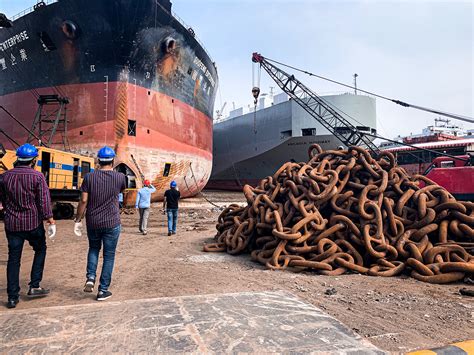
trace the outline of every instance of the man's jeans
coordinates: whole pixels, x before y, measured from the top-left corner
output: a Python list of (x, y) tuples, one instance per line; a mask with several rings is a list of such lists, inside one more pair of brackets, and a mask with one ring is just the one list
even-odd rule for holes
[(178, 214), (178, 209), (167, 209), (168, 230), (169, 232), (176, 233), (176, 229)]
[(147, 228), (148, 220), (150, 212), (150, 208), (139, 208), (140, 221), (139, 222), (139, 231), (142, 232), (147, 232)]
[(114, 228), (96, 229), (87, 229), (89, 244), (89, 248), (87, 264), (87, 273), (86, 275), (88, 279), (96, 279), (96, 274), (100, 250), (103, 243), (103, 264), (100, 278), (99, 291), (107, 291), (110, 285), (114, 265), (115, 253), (121, 229), (120, 225)]
[(19, 274), (24, 241), (27, 240), (35, 252), (31, 272), (31, 279), (29, 285), (32, 288), (38, 288), (42, 279), (45, 261), (47, 247), (45, 237), (45, 230), (42, 222), (39, 227), (34, 230), (23, 232), (12, 232), (6, 231), (8, 243), (7, 283), (7, 291), (9, 299), (18, 299), (20, 290), (19, 281)]

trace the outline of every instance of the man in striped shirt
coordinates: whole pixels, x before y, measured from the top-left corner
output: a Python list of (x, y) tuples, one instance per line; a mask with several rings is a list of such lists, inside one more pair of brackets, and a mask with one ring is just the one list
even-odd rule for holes
[(74, 231), (77, 236), (82, 236), (82, 224), (81, 220), (85, 211), (89, 249), (87, 261), (86, 281), (83, 292), (92, 292), (94, 288), (100, 249), (103, 245), (103, 263), (98, 290), (97, 300), (101, 301), (111, 297), (112, 293), (108, 289), (110, 285), (113, 269), (116, 249), (121, 229), (119, 202), (117, 197), (126, 187), (126, 178), (124, 174), (115, 172), (113, 168), (115, 153), (111, 147), (104, 147), (98, 151), (99, 169), (86, 175), (81, 186), (81, 200), (78, 206)]
[(0, 175), (0, 198), (5, 214), (4, 222), (8, 243), (7, 284), (8, 301), (7, 308), (15, 308), (19, 300), (19, 275), (21, 258), (24, 242), (26, 239), (35, 251), (29, 286), (28, 296), (46, 296), (50, 291), (39, 286), (42, 279), (47, 248), (43, 220), (52, 226), (55, 222), (53, 218), (49, 190), (44, 176), (33, 169), (38, 153), (37, 149), (28, 143), (17, 149), (17, 160), (14, 168)]

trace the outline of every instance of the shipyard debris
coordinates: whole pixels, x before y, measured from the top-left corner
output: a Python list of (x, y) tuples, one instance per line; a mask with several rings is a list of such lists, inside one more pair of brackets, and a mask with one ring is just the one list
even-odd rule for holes
[(319, 146), (315, 145), (309, 149), (310, 157), (308, 162), (286, 163), (273, 175), (262, 180), (257, 187), (245, 186), (244, 191), (248, 207), (230, 206), (219, 215), (217, 227), (216, 243), (204, 245), (204, 251), (226, 251), (232, 255), (250, 251), (252, 259), (271, 269), (281, 269), (312, 270), (324, 275), (337, 276), (351, 271), (375, 276), (395, 276), (407, 272), (418, 280), (433, 283), (445, 283), (457, 281), (474, 272), (474, 257), (472, 253), (474, 234), (474, 202), (459, 202), (442, 187), (422, 175), (409, 176), (402, 168), (398, 167), (392, 154), (384, 151), (376, 160), (365, 150), (359, 147), (351, 147), (346, 150), (323, 151)]

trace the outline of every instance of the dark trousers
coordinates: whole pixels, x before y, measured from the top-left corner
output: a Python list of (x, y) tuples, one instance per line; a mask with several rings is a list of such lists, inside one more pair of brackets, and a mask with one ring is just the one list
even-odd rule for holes
[(27, 240), (35, 252), (32, 266), (29, 286), (32, 288), (38, 288), (43, 276), (47, 245), (46, 247), (45, 230), (42, 223), (39, 227), (32, 231), (20, 232), (12, 232), (6, 231), (8, 243), (7, 283), (7, 291), (9, 299), (18, 299), (20, 290), (19, 277), (20, 267), (24, 241)]
[(103, 264), (100, 278), (99, 291), (107, 291), (111, 282), (116, 250), (121, 230), (121, 225), (113, 228), (97, 229), (87, 229), (87, 231), (89, 242), (89, 248), (86, 273), (86, 277), (89, 279), (96, 279), (96, 274), (98, 263), (100, 250), (103, 244)]
[(172, 209), (168, 208), (167, 210), (168, 230), (170, 232), (176, 233), (177, 224), (178, 214), (178, 209)]

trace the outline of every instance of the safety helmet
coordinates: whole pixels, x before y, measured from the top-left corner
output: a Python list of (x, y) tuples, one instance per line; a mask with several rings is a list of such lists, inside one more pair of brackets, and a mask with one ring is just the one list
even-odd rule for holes
[(17, 159), (20, 161), (28, 161), (33, 159), (37, 157), (38, 155), (38, 151), (36, 147), (32, 145), (27, 143), (19, 147), (16, 152)]
[(144, 180), (144, 184), (145, 186), (149, 186), (151, 184), (149, 180)]
[(177, 185), (176, 181), (172, 181), (170, 184), (170, 187), (175, 188)]
[(116, 155), (113, 149), (107, 146), (105, 146), (99, 150), (98, 153), (98, 157), (99, 161), (106, 162), (110, 162), (114, 159)]

